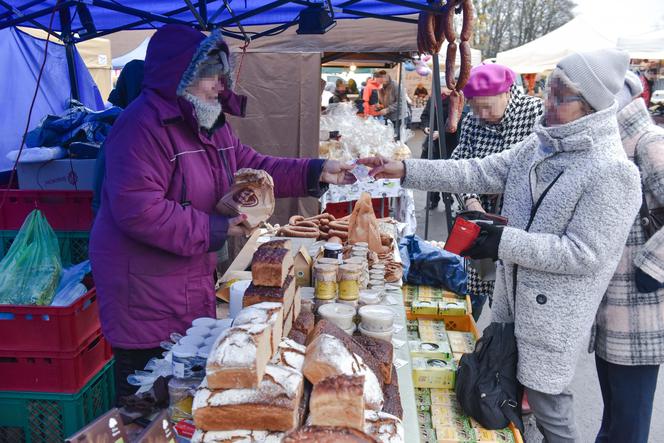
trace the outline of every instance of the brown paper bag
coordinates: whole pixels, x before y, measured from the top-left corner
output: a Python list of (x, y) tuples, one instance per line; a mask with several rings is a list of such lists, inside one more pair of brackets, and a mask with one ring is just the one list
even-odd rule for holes
[(371, 195), (365, 192), (361, 195), (354, 208), (349, 221), (349, 232), (348, 243), (353, 244), (360, 242), (367, 242), (370, 250), (377, 253), (382, 253), (386, 251), (381, 242), (380, 233), (377, 221), (372, 204)]
[(216, 207), (219, 214), (234, 217), (244, 213), (248, 218), (243, 224), (249, 229), (254, 230), (270, 218), (274, 211), (275, 206), (274, 185), (272, 177), (265, 171), (245, 168), (238, 170), (235, 174), (235, 180), (230, 190), (218, 203)]

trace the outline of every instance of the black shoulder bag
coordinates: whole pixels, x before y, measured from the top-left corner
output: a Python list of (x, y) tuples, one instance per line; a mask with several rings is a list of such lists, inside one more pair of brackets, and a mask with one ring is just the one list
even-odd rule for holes
[[(517, 378), (517, 370), (518, 352), (515, 334), (515, 323), (492, 322), (483, 332), (482, 336), (477, 342), (473, 353), (464, 354), (460, 360), (456, 378), (455, 392), (463, 411), (487, 429), (493, 430), (506, 428), (511, 421), (523, 434), (524, 427), (521, 415), (521, 399), (523, 388)], [(544, 198), (563, 173), (561, 172), (548, 186), (531, 209), (530, 218), (525, 230), (528, 231)], [(516, 285), (518, 266), (514, 265), (513, 296), (515, 315), (516, 320)]]

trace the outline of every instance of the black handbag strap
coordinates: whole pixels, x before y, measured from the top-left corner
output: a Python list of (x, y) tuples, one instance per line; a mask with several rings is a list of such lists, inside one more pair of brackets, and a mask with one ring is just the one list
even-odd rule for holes
[[(542, 203), (544, 199), (551, 189), (564, 173), (564, 169), (552, 180), (541, 194), (531, 209), (529, 220), (526, 227), (525, 226), (525, 231), (528, 232)], [(513, 284), (513, 302), (514, 310), (513, 317), (516, 322), (516, 294), (517, 290), (518, 270), (518, 266), (516, 263), (514, 266), (512, 277), (513, 276), (512, 282)], [(509, 303), (508, 306), (509, 309)]]

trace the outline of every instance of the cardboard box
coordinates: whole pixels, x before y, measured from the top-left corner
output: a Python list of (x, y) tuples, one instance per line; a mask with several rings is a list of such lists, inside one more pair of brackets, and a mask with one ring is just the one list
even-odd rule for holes
[(177, 440), (175, 431), (173, 429), (169, 419), (167, 411), (160, 412), (157, 416), (145, 429), (138, 437), (135, 443), (176, 443)]
[(412, 372), (414, 387), (419, 388), (431, 388), (454, 389), (455, 383), (455, 377), (456, 367), (453, 361), (434, 358), (430, 359), (418, 357), (412, 358)]
[(94, 190), (94, 180), (96, 159), (59, 159), (46, 162), (32, 163), (19, 163), (17, 167), (19, 189), (54, 190)]
[(457, 398), (455, 392), (447, 389), (430, 389), (431, 405), (438, 405), (457, 406), (458, 404)]
[(118, 409), (112, 409), (89, 424), (82, 429), (65, 440), (66, 443), (95, 443), (99, 442), (108, 443), (128, 443), (128, 438), (126, 430)]
[(301, 246), (294, 256), (294, 269), (296, 281), (296, 285), (299, 287), (307, 287), (311, 286), (312, 268), (312, 259), (307, 250), (304, 246)]
[(419, 340), (409, 340), (409, 348), (411, 357), (419, 357), (432, 359), (439, 358), (437, 359), (449, 360), (452, 356), (450, 345), (446, 341), (442, 342)]

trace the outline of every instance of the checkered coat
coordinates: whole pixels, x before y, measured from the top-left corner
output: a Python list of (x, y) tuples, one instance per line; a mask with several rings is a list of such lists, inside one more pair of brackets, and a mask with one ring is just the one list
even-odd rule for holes
[[(493, 125), (482, 123), (471, 113), (467, 114), (463, 121), (459, 142), (451, 157), (453, 159), (483, 158), (492, 154), (501, 152), (520, 142), (532, 133), (534, 124), (543, 113), (543, 103), (541, 99), (523, 94), (514, 85), (510, 91), (511, 97), (503, 118), (499, 124)], [(465, 203), (466, 199), (477, 198), (481, 203), (486, 212), (499, 213), (501, 208), (497, 205), (497, 195), (481, 195), (465, 193), (460, 195), (461, 201)]]
[[(533, 127), (536, 121), (543, 114), (543, 104), (541, 99), (523, 94), (514, 85), (510, 91), (511, 97), (503, 119), (499, 125), (490, 125), (479, 122), (477, 118), (471, 114), (467, 114), (463, 121), (459, 142), (451, 157), (455, 159), (483, 158), (489, 155), (501, 152), (520, 142), (532, 133)], [(494, 280), (482, 280), (474, 268), (468, 268), (468, 292), (473, 299), (491, 297), (494, 289)], [(465, 205), (466, 199), (477, 198), (487, 212), (500, 213), (499, 195), (481, 195), (465, 193), (458, 196)]]
[[(660, 282), (664, 282), (664, 230), (659, 231), (647, 242), (638, 217), (632, 227), (620, 262), (598, 310), (590, 344), (590, 351), (595, 351), (599, 357), (614, 364), (627, 365), (656, 365), (664, 363), (664, 289), (649, 293), (639, 293), (634, 282), (635, 266), (641, 268)], [(640, 168), (642, 184), (650, 208), (664, 207), (664, 130), (653, 124), (643, 100), (639, 98), (624, 108), (618, 115), (623, 146), (629, 158), (633, 161), (638, 141), (637, 162)]]

